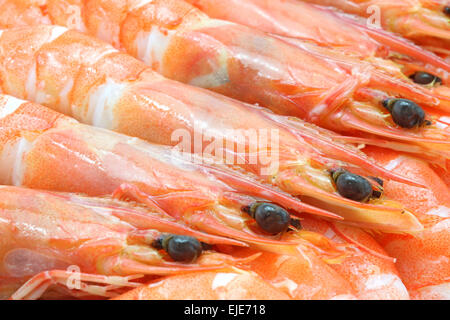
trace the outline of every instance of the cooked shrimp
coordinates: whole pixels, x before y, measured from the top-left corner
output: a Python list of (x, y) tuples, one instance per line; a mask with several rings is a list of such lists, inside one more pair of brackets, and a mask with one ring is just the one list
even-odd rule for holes
[[(234, 239), (230, 244), (249, 244), (254, 248), (295, 257), (308, 257), (307, 260), (330, 259), (341, 256), (341, 250), (318, 233), (304, 234), (295, 230), (297, 223), (281, 208), (240, 193), (210, 174), (203, 174), (209, 170), (200, 166), (177, 157), (169, 149), (105, 130), (80, 124), (74, 120), (38, 105), (2, 95), (1, 113), (1, 130), (0, 182), (42, 189), (78, 192), (83, 192), (93, 195), (115, 194), (144, 203), (151, 207), (162, 210), (191, 227), (214, 234)], [(334, 217), (331, 213), (293, 201), (285, 195), (256, 184), (251, 184), (253, 192), (259, 191), (263, 196), (278, 198), (284, 202), (297, 205), (313, 212)], [(278, 233), (282, 235), (287, 228), (293, 228), (295, 238), (286, 240), (268, 235)], [(400, 232), (394, 220), (385, 227)], [(315, 270), (326, 269), (322, 262), (314, 266)], [(237, 187), (243, 190), (244, 179)], [(127, 167), (126, 171), (116, 169)], [(330, 272), (323, 270), (325, 276)]]
[[(220, 269), (239, 262), (235, 258), (211, 250), (203, 251), (201, 242), (197, 239), (211, 243), (229, 243), (229, 239), (213, 236), (193, 230), (175, 222), (173, 218), (156, 210), (134, 207), (129, 204), (106, 198), (88, 198), (72, 194), (59, 194), (15, 187), (0, 186), (0, 227), (3, 237), (0, 248), (1, 265), (0, 272), (2, 287), (1, 297), (9, 296), (13, 288), (21, 284), (25, 284), (11, 296), (15, 299), (35, 299), (41, 296), (51, 284), (65, 288), (70, 278), (78, 276), (79, 284), (75, 287), (65, 289), (77, 296), (114, 296), (126, 287), (135, 287), (140, 284), (130, 280), (143, 275), (168, 275), (203, 270)], [(79, 275), (67, 270), (71, 267), (75, 267)]]
[[(41, 26), (6, 30), (0, 36), (0, 60), (5, 68), (0, 68), (0, 75), (3, 79), (1, 90), (19, 97), (41, 102), (52, 108), (75, 117), (82, 122), (143, 138), (152, 142), (172, 146), (178, 143), (178, 137), (173, 141), (173, 134), (181, 130), (187, 137), (188, 147), (184, 152), (200, 154), (200, 160), (204, 162), (203, 156), (211, 144), (203, 145), (204, 140), (214, 138), (220, 143), (219, 150), (214, 155), (224, 164), (232, 155), (231, 169), (243, 171), (246, 179), (254, 178), (271, 184), (318, 207), (337, 212), (348, 221), (369, 227), (382, 228), (387, 231), (413, 231), (421, 227), (411, 220), (412, 216), (390, 200), (380, 196), (380, 186), (371, 180), (370, 173), (408, 183), (415, 183), (380, 168), (355, 148), (336, 141), (336, 135), (293, 118), (281, 117), (198, 88), (194, 88), (163, 78), (135, 59), (91, 37), (59, 27)], [(230, 182), (231, 177), (211, 168), (209, 172)], [(256, 138), (229, 134), (233, 132), (255, 132)], [(7, 52), (21, 52), (12, 60), (7, 58)], [(261, 162), (260, 154), (269, 156), (268, 163)], [(356, 167), (362, 169), (361, 176), (353, 173)], [(242, 183), (242, 179), (233, 178), (233, 184)], [(200, 133), (200, 147), (195, 144)], [(248, 182), (245, 191), (249, 192)], [(256, 161), (251, 160), (256, 155)]]
[[(136, 200), (149, 206), (158, 208), (193, 227), (211, 233), (244, 241), (269, 250), (286, 250), (292, 254), (296, 254), (296, 245), (276, 240), (268, 235), (281, 233), (289, 227), (291, 219), (287, 211), (276, 205), (260, 200), (263, 196), (292, 206), (299, 210), (311, 211), (333, 217), (334, 214), (302, 203), (284, 194), (234, 176), (236, 189), (207, 172), (207, 168), (177, 156), (171, 149), (105, 130), (80, 124), (74, 120), (41, 106), (6, 96), (0, 96), (0, 151), (0, 184), (23, 186), (38, 189), (84, 193), (92, 196), (112, 194), (116, 197)], [(244, 190), (261, 197), (257, 199), (246, 194)], [(230, 174), (226, 174), (230, 178), (234, 177)]]

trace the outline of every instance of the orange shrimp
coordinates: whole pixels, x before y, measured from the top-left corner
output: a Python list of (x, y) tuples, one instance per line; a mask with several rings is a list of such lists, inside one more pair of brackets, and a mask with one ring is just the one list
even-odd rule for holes
[[(90, 195), (103, 195), (111, 193), (144, 203), (153, 208), (164, 211), (190, 227), (216, 235), (230, 238), (228, 245), (249, 245), (255, 249), (303, 258), (314, 263), (314, 274), (321, 274), (332, 279), (328, 266), (317, 261), (340, 258), (343, 251), (317, 232), (304, 233), (295, 230), (297, 223), (279, 207), (240, 193), (208, 173), (208, 169), (178, 157), (169, 149), (105, 130), (80, 124), (74, 120), (38, 105), (26, 102), (7, 96), (0, 97), (0, 136), (1, 140), (0, 167), (0, 183), (28, 186), (32, 188), (86, 193)], [(285, 195), (252, 183), (253, 192), (259, 191), (261, 196), (277, 199), (306, 210), (333, 217), (332, 213), (294, 201)], [(283, 230), (292, 224), (293, 238), (283, 238), (283, 232), (269, 236), (271, 216), (278, 222), (280, 217), (287, 217)], [(394, 220), (381, 226), (382, 229), (403, 232)], [(258, 219), (257, 214), (263, 217), (265, 211), (261, 206), (270, 206), (268, 222)], [(420, 230), (414, 219), (410, 221), (411, 226), (408, 232)], [(316, 287), (319, 280), (309, 279)], [(243, 181), (237, 186), (242, 190)], [(300, 294), (306, 295), (300, 287)], [(413, 214), (405, 212), (406, 216)]]
[(412, 298), (423, 299), (434, 299), (441, 298), (448, 299), (448, 289), (450, 278), (450, 230), (449, 226), (450, 218), (450, 189), (431, 168), (428, 164), (418, 159), (398, 154), (389, 150), (372, 147), (367, 147), (365, 151), (388, 169), (408, 176), (427, 185), (428, 188), (410, 187), (392, 182), (387, 182), (384, 186), (385, 192), (395, 199), (405, 204), (408, 208), (412, 209), (426, 229), (414, 236), (378, 234), (375, 236), (379, 242), (389, 254), (397, 259), (396, 265), (403, 280), (410, 293)]
[[(186, 0), (213, 18), (231, 21), (285, 37), (303, 40), (303, 45), (311, 42), (325, 48), (335, 48), (348, 55), (369, 59), (373, 64), (381, 61), (375, 57), (392, 60), (403, 65), (403, 67), (412, 66), (416, 69), (430, 69), (447, 81), (450, 65), (443, 60), (427, 51), (413, 45), (399, 37), (387, 34), (375, 29), (369, 29), (362, 26), (353, 24), (331, 12), (307, 3), (294, 0), (246, 0), (242, 1), (234, 0), (223, 2), (215, 0)], [(386, 62), (390, 68), (396, 69), (394, 64)]]
[(189, 0), (188, 2), (194, 5), (213, 18), (222, 19), (257, 28), (263, 31), (282, 36), (284, 40), (298, 46), (312, 51), (328, 60), (336, 61), (341, 67), (350, 71), (356, 66), (361, 65), (363, 61), (392, 76), (397, 78), (415, 82), (425, 86), (430, 93), (443, 99), (449, 101), (450, 97), (449, 88), (440, 84), (448, 85), (450, 68), (449, 64), (428, 52), (409, 43), (370, 29), (364, 29), (349, 23), (332, 13), (309, 4), (293, 0), (233, 0), (225, 2), (214, 0)]
[[(197, 154), (204, 163), (207, 148), (219, 144), (219, 148), (212, 155), (220, 161), (214, 168), (208, 168), (209, 172), (234, 185), (243, 184), (243, 179), (268, 183), (317, 207), (336, 212), (350, 222), (369, 227), (382, 228), (386, 231), (413, 231), (419, 227), (411, 214), (406, 212), (395, 203), (383, 197), (375, 196), (376, 192), (381, 190), (380, 186), (370, 178), (371, 174), (412, 184), (416, 182), (389, 173), (372, 162), (356, 148), (337, 142), (337, 135), (295, 119), (276, 115), (265, 111), (198, 88), (191, 87), (166, 79), (149, 69), (146, 65), (102, 42), (83, 34), (60, 27), (50, 26), (40, 26), (5, 30), (0, 37), (0, 75), (3, 79), (1, 88), (3, 92), (42, 103), (51, 108), (72, 116), (85, 123), (117, 131), (163, 145), (177, 146), (179, 137), (173, 138), (173, 134), (181, 130), (187, 137), (188, 146), (181, 151)], [(238, 179), (215, 169), (227, 163), (233, 171), (242, 171), (244, 177)], [(348, 193), (345, 184), (347, 178), (356, 179), (354, 194)], [(12, 61), (7, 52), (21, 52)], [(352, 172), (357, 168), (361, 169), (360, 176), (355, 176)], [(248, 182), (243, 187), (247, 194), (251, 188)], [(301, 209), (314, 210), (304, 204)], [(292, 204), (279, 203), (292, 209)], [(247, 135), (253, 131), (256, 139)], [(195, 145), (200, 134), (200, 146)], [(213, 138), (216, 142), (203, 144)], [(259, 155), (265, 155), (265, 164)], [(245, 132), (243, 136), (232, 132)], [(233, 161), (228, 162), (230, 154)], [(325, 213), (314, 209), (316, 213)], [(251, 160), (256, 155), (256, 161)]]
[[(192, 6), (180, 0), (159, 1), (71, 0), (42, 2), (40, 16), (36, 21), (48, 19), (53, 23), (89, 32), (140, 59), (165, 76), (182, 82), (206, 88), (249, 103), (257, 103), (278, 113), (300, 117), (324, 127), (349, 134), (373, 134), (388, 140), (390, 147), (397, 147), (396, 141), (402, 141), (418, 153), (436, 156), (446, 161), (449, 156), (449, 131), (440, 126), (448, 126), (446, 119), (450, 106), (447, 100), (435, 96), (422, 87), (406, 81), (374, 72), (370, 69), (357, 67), (350, 72), (332, 61), (327, 61), (313, 51), (297, 47), (254, 29), (221, 20), (212, 19)], [(5, 2), (19, 12), (29, 5), (21, 7)], [(16, 24), (28, 23), (22, 20)]]
[(22, 284), (24, 285), (12, 295), (12, 299), (36, 299), (45, 293), (49, 286), (54, 285), (65, 288), (71, 277), (77, 276), (72, 269), (77, 270), (79, 283), (65, 291), (76, 296), (103, 296), (110, 297), (122, 292), (124, 287), (137, 287), (139, 283), (130, 281), (145, 275), (162, 276), (203, 270), (220, 269), (240, 262), (235, 258), (209, 250), (204, 252), (200, 239), (209, 243), (217, 243), (228, 244), (230, 240), (196, 231), (177, 223), (170, 216), (156, 210), (140, 208), (108, 198), (88, 198), (72, 194), (59, 194), (15, 187), (0, 186), (0, 228), (3, 238), (0, 248), (1, 265), (0, 269), (1, 297), (11, 295), (10, 289)]
[[(273, 286), (286, 294), (293, 299), (307, 300), (340, 299), (409, 299), (409, 294), (398, 275), (392, 259), (388, 257), (381, 247), (369, 235), (358, 229), (342, 226), (332, 226), (325, 222), (308, 218), (302, 218), (302, 224), (304, 228), (301, 232), (306, 239), (317, 231), (329, 237), (347, 247), (345, 256), (327, 257), (319, 256), (311, 250), (302, 250), (303, 254), (295, 256), (264, 252), (260, 256), (240, 266), (246, 270), (251, 270)], [(259, 252), (251, 249), (235, 247), (224, 251), (234, 256), (241, 257), (251, 256)], [(288, 233), (283, 236), (282, 240), (296, 240), (299, 233)], [(153, 294), (154, 289), (143, 289), (145, 298), (147, 290)], [(343, 239), (351, 239), (351, 244)], [(142, 291), (138, 289), (132, 295)], [(160, 296), (157, 298), (166, 298), (169, 296)], [(337, 235), (333, 230), (342, 235)]]
[[(291, 254), (297, 254), (296, 244), (278, 241), (272, 236), (285, 230), (291, 222), (289, 214), (283, 209), (271, 203), (263, 202), (261, 198), (270, 198), (301, 210), (311, 211), (333, 217), (334, 214), (308, 205), (275, 190), (235, 177), (239, 184), (235, 184), (236, 189), (207, 172), (207, 168), (177, 156), (171, 149), (105, 130), (80, 124), (74, 120), (38, 105), (26, 102), (7, 96), (0, 96), (0, 151), (0, 183), (8, 185), (24, 186), (37, 189), (84, 193), (92, 196), (101, 195), (112, 195), (132, 199), (163, 210), (175, 218), (203, 231), (244, 241), (267, 250), (285, 250)], [(258, 199), (247, 195), (246, 191), (258, 196)]]
[(303, 1), (326, 6), (332, 6), (349, 13), (358, 15), (362, 17), (370, 17), (374, 12), (374, 7), (380, 14), (376, 16), (380, 19), (381, 26), (385, 29), (401, 35), (439, 53), (449, 54), (450, 38), (450, 28), (449, 21), (450, 9), (449, 4), (444, 1), (434, 0), (366, 0), (303, 0)]
[(220, 272), (196, 272), (187, 274), (172, 276), (161, 279), (127, 292), (113, 299), (116, 300), (221, 300), (290, 300), (289, 296), (271, 285), (253, 273), (246, 271), (234, 268), (231, 270), (224, 270)]
[(434, 171), (435, 171), (446, 184), (450, 189), (450, 171), (448, 171), (441, 167), (437, 166), (433, 166)]

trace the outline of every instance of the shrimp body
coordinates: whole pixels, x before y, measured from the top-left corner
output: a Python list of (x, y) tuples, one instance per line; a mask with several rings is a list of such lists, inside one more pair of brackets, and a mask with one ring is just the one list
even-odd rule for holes
[[(357, 66), (349, 70), (341, 67), (338, 62), (326, 60), (316, 52), (287, 43), (283, 40), (253, 29), (222, 20), (213, 19), (185, 2), (176, 0), (164, 1), (139, 1), (95, 0), (89, 1), (49, 1), (43, 4), (44, 10), (36, 21), (46, 18), (55, 24), (67, 26), (87, 32), (104, 40), (138, 58), (168, 78), (214, 91), (245, 102), (258, 104), (280, 114), (296, 116), (329, 129), (349, 134), (374, 134), (392, 142), (389, 146), (396, 147), (395, 141), (401, 141), (420, 153), (437, 155), (445, 161), (449, 153), (448, 130), (441, 127), (449, 124), (444, 120), (449, 107), (448, 98), (434, 95), (418, 85), (371, 71), (367, 66)], [(407, 109), (413, 109), (414, 120), (404, 122), (402, 117), (393, 115), (392, 103), (402, 110), (405, 103)], [(13, 3), (5, 3), (20, 13), (23, 8)]]
[[(281, 202), (286, 201), (295, 206), (308, 206), (286, 195), (273, 190), (262, 188), (258, 193), (258, 199), (241, 192), (244, 188), (238, 184), (236, 189), (204, 171), (200, 165), (177, 156), (171, 149), (163, 146), (150, 144), (138, 139), (101, 129), (81, 124), (70, 118), (38, 105), (26, 102), (7, 96), (2, 96), (0, 107), (2, 111), (1, 130), (0, 183), (39, 189), (84, 193), (91, 196), (112, 195), (132, 199), (163, 210), (176, 219), (201, 230), (255, 243), (272, 250), (285, 248), (293, 254), (292, 245), (264, 236), (261, 229), (254, 225), (255, 220), (245, 211), (246, 207), (262, 203), (263, 196), (271, 198), (271, 194)], [(327, 215), (329, 212), (311, 207), (313, 211)], [(273, 210), (283, 210), (270, 204)], [(282, 216), (288, 213), (281, 211)]]
[(374, 8), (380, 12), (378, 16), (382, 27), (385, 29), (401, 35), (406, 38), (410, 39), (423, 46), (434, 51), (445, 55), (449, 55), (450, 37), (450, 32), (449, 17), (446, 8), (448, 8), (444, 1), (422, 0), (398, 0), (394, 1), (388, 0), (364, 1), (344, 0), (333, 1), (325, 0), (307, 0), (304, 2), (309, 2), (321, 5), (335, 7), (345, 12), (357, 15), (363, 17), (370, 17), (374, 12)]
[[(85, 123), (142, 138), (151, 142), (171, 146), (181, 146), (183, 153), (198, 155), (202, 163), (208, 160), (219, 160), (218, 166), (229, 163), (229, 168), (242, 172), (245, 178), (270, 184), (292, 195), (297, 196), (319, 208), (336, 211), (350, 222), (391, 231), (420, 229), (411, 214), (387, 199), (369, 199), (368, 203), (360, 202), (340, 195), (330, 174), (332, 170), (343, 169), (351, 171), (358, 166), (365, 177), (371, 174), (408, 183), (414, 183), (379, 167), (354, 147), (338, 142), (339, 136), (294, 118), (279, 116), (216, 94), (169, 80), (157, 74), (141, 62), (96, 39), (62, 27), (48, 26), (39, 26), (5, 30), (0, 37), (0, 46), (4, 54), (1, 58), (4, 67), (0, 73), (2, 77), (2, 91), (24, 99), (29, 99), (71, 116)], [(233, 184), (239, 183), (246, 192), (255, 192), (254, 187), (233, 177)], [(319, 214), (331, 215), (305, 204), (301, 207), (296, 208)], [(230, 176), (210, 169), (222, 178), (231, 183)], [(21, 52), (12, 61), (7, 52)], [(213, 143), (202, 143), (215, 138)], [(200, 135), (200, 145), (196, 144)]]
[[(171, 250), (163, 252), (153, 244), (166, 235), (195, 235), (204, 241), (211, 243), (228, 243), (227, 239), (213, 236), (193, 230), (181, 224), (176, 223), (174, 219), (162, 212), (148, 208), (137, 207), (108, 198), (89, 198), (73, 194), (61, 194), (14, 187), (0, 186), (0, 229), (4, 238), (0, 247), (1, 264), (0, 269), (1, 295), (5, 297), (11, 294), (11, 289), (26, 283), (14, 294), (12, 298), (37, 298), (52, 284), (64, 287), (71, 273), (66, 271), (72, 267), (82, 273), (79, 280), (83, 285), (74, 290), (74, 294), (109, 296), (117, 295), (124, 287), (140, 285), (129, 280), (139, 275), (151, 275), (156, 276), (176, 274), (192, 271), (219, 269), (236, 263), (236, 259), (212, 251), (198, 252), (198, 256), (190, 262), (177, 262), (170, 258)], [(99, 284), (98, 289), (83, 282), (93, 282)]]

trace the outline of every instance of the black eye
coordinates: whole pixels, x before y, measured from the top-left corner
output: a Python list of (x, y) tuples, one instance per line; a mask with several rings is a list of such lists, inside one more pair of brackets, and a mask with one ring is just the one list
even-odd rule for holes
[(395, 123), (404, 128), (412, 128), (417, 127), (423, 124), (425, 120), (425, 114), (424, 110), (411, 100), (405, 99), (387, 99), (383, 101), (383, 106), (389, 110)]
[(289, 226), (291, 221), (290, 216), (288, 212), (282, 208), (276, 205), (269, 203), (255, 203), (245, 210), (247, 212), (254, 218), (259, 226), (265, 231), (271, 234), (277, 234), (283, 232), (287, 230)]
[(193, 262), (201, 255), (202, 251), (202, 244), (196, 239), (192, 237), (188, 236), (170, 235), (165, 237), (162, 241), (162, 248), (167, 251), (167, 252), (173, 260), (180, 262)]
[(445, 6), (443, 10), (444, 14), (447, 14), (445, 15), (450, 16), (450, 6)]
[(414, 82), (418, 84), (425, 85), (436, 83), (442, 83), (442, 80), (438, 77), (426, 72), (417, 72), (410, 76), (410, 77)]
[(334, 175), (334, 177), (337, 189), (340, 195), (346, 198), (357, 201), (364, 201), (368, 199), (372, 194), (372, 187), (368, 180), (358, 175), (345, 171), (337, 175)]

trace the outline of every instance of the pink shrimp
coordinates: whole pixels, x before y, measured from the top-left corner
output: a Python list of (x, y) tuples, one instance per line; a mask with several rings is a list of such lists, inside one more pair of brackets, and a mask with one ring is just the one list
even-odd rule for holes
[[(419, 153), (437, 155), (446, 162), (449, 156), (449, 135), (445, 119), (450, 106), (447, 100), (429, 93), (427, 89), (407, 81), (380, 74), (364, 67), (353, 68), (350, 72), (335, 62), (325, 60), (316, 52), (295, 46), (254, 29), (221, 20), (212, 19), (192, 6), (180, 0), (158, 1), (73, 0), (42, 2), (36, 21), (48, 20), (55, 24), (64, 25), (88, 32), (108, 42), (142, 60), (156, 70), (169, 78), (209, 89), (249, 103), (257, 103), (278, 113), (300, 117), (324, 127), (349, 134), (372, 134), (392, 142), (388, 146), (395, 147), (400, 140)], [(29, 6), (22, 6), (4, 2), (15, 10), (29, 10)], [(30, 19), (20, 20), (23, 15), (17, 14), (17, 24), (26, 24)], [(10, 15), (6, 22), (11, 23)]]
[[(261, 228), (275, 234), (281, 232), (291, 224), (289, 214), (283, 209), (273, 204), (267, 203), (242, 193), (246, 184), (245, 180), (235, 178), (240, 182), (235, 189), (207, 172), (206, 168), (178, 156), (169, 148), (150, 144), (135, 138), (80, 124), (74, 120), (38, 105), (29, 103), (6, 96), (1, 96), (0, 103), (1, 112), (0, 127), (0, 183), (9, 185), (24, 186), (37, 189), (84, 193), (92, 196), (113, 194), (117, 197), (123, 197), (141, 202), (151, 207), (158, 207), (177, 219), (193, 227), (211, 233), (237, 239), (268, 250), (280, 250), (297, 254), (296, 244), (278, 241)], [(284, 194), (254, 183), (249, 183), (246, 190), (262, 198), (270, 198), (301, 210), (311, 211), (333, 217), (332, 213), (304, 204)], [(269, 209), (270, 222), (256, 219), (259, 223), (255, 225), (255, 210), (264, 215)], [(274, 225), (278, 230), (271, 230)]]
[[(231, 240), (196, 231), (175, 222), (173, 218), (162, 212), (148, 208), (137, 207), (108, 198), (88, 198), (72, 194), (61, 194), (14, 187), (0, 186), (0, 227), (3, 237), (0, 248), (1, 263), (0, 268), (1, 297), (8, 297), (17, 286), (24, 285), (11, 295), (13, 299), (37, 299), (52, 285), (56, 285), (66, 294), (77, 296), (114, 296), (122, 292), (125, 287), (137, 287), (140, 283), (131, 281), (145, 275), (160, 276), (204, 270), (220, 269), (240, 263), (235, 258), (209, 250), (203, 251), (201, 242), (229, 244)], [(77, 277), (79, 283), (71, 288), (66, 286), (73, 277)]]
[(380, 14), (376, 16), (380, 19), (381, 26), (385, 29), (397, 33), (439, 53), (449, 54), (450, 38), (450, 28), (449, 21), (450, 9), (449, 4), (444, 1), (428, 0), (378, 0), (372, 1), (340, 0), (302, 0), (304, 1), (326, 6), (332, 6), (349, 13), (358, 15), (362, 17), (370, 17), (375, 11), (370, 9), (376, 8)]
[[(421, 227), (410, 220), (412, 215), (403, 211), (401, 207), (380, 195), (380, 186), (369, 177), (373, 174), (385, 178), (415, 184), (376, 165), (357, 149), (337, 142), (337, 135), (293, 118), (279, 116), (198, 88), (194, 88), (166, 79), (150, 70), (146, 65), (98, 40), (74, 31), (67, 31), (64, 27), (40, 26), (5, 30), (0, 37), (0, 66), (0, 76), (3, 80), (0, 90), (21, 98), (30, 99), (74, 117), (83, 122), (142, 138), (155, 143), (172, 146), (178, 145), (178, 139), (188, 136), (182, 142), (188, 142), (188, 147), (182, 150), (188, 153), (194, 152), (204, 163), (206, 151), (211, 145), (217, 146), (217, 142), (203, 145), (203, 141), (214, 138), (220, 145), (211, 156), (218, 158), (220, 163), (213, 168), (207, 167), (210, 173), (234, 185), (240, 184), (247, 194), (251, 188), (249, 182), (243, 183), (243, 179), (268, 183), (319, 208), (337, 212), (349, 222), (390, 231), (413, 231)], [(339, 177), (357, 179), (354, 194), (348, 193), (344, 183), (338, 182)], [(221, 164), (228, 163), (233, 172), (242, 171), (244, 177), (238, 178), (223, 173)], [(7, 52), (22, 52), (10, 60)], [(361, 176), (354, 176), (351, 172), (359, 168)], [(248, 136), (248, 132), (255, 132), (256, 139)], [(182, 135), (174, 139), (173, 134), (181, 131)], [(200, 146), (195, 145), (200, 134)], [(231, 154), (233, 162), (227, 162)], [(293, 207), (284, 202), (282, 206)], [(244, 131), (244, 136), (236, 134)], [(266, 160), (258, 155), (266, 155)]]
[[(394, 77), (408, 81), (413, 81), (425, 86), (432, 95), (439, 96), (442, 100), (450, 101), (449, 88), (441, 84), (448, 85), (450, 66), (443, 60), (409, 43), (384, 34), (372, 29), (365, 29), (354, 25), (344, 20), (332, 13), (309, 4), (293, 0), (250, 0), (238, 1), (234, 0), (226, 2), (214, 0), (188, 0), (194, 5), (213, 18), (222, 19), (253, 27), (263, 31), (282, 36), (284, 40), (320, 55), (325, 59), (337, 62), (339, 66), (350, 71), (356, 66), (361, 66), (366, 63)], [(410, 76), (411, 80), (405, 78)]]
[(220, 272), (198, 272), (181, 275), (167, 277), (163, 279), (154, 281), (116, 297), (114, 300), (180, 300), (184, 299), (193, 300), (284, 300), (290, 300), (289, 296), (268, 283), (255, 274), (250, 272), (234, 268), (231, 270), (224, 270)]

